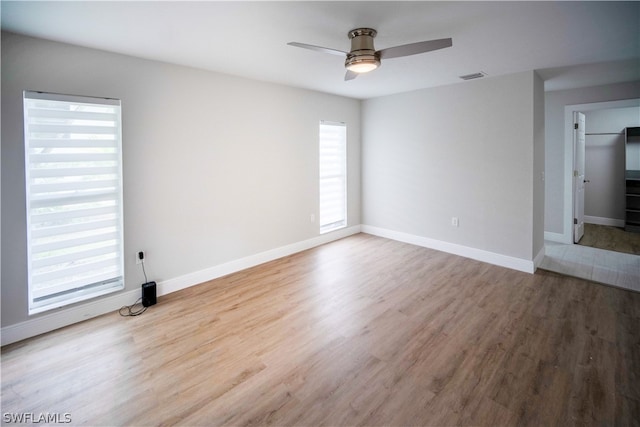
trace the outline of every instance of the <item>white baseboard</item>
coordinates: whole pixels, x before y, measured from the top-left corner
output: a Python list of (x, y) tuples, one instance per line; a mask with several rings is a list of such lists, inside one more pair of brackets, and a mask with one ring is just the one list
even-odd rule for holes
[[(0, 332), (1, 336), (0, 341), (3, 346), (85, 320), (120, 309), (123, 305), (130, 305), (140, 297), (140, 290), (136, 289), (106, 296), (97, 299), (36, 317), (20, 323), (2, 327)], [(362, 228), (358, 225), (338, 230), (309, 239), (266, 251), (175, 278), (157, 282), (157, 295), (162, 296), (183, 289), (232, 273), (325, 244), (360, 232)]]
[(465, 246), (400, 232), (367, 225), (361, 225), (361, 231), (365, 233), (387, 238), (445, 252), (512, 269), (529, 273), (534, 273), (535, 269), (534, 261), (504, 255)]
[(604, 218), (605, 217), (587, 216), (585, 215), (584, 219), (585, 223), (600, 225), (610, 226), (617, 227), (624, 227), (626, 222), (622, 219)]
[(545, 256), (545, 247), (544, 244), (538, 253), (534, 258), (533, 263), (534, 261), (534, 272), (540, 266)]
[[(584, 216), (585, 223), (611, 226), (618, 227), (624, 227), (624, 220), (615, 219), (591, 216)], [(566, 234), (546, 231), (544, 233), (544, 240), (549, 241), (566, 244), (574, 244), (573, 240), (572, 229), (570, 232)]]
[(116, 310), (126, 305), (130, 305), (136, 301), (140, 296), (141, 291), (137, 289), (108, 295), (83, 303), (57, 311), (41, 315), (37, 317), (15, 324), (3, 327), (1, 330), (1, 345), (5, 345), (38, 335)]
[(159, 282), (157, 291), (159, 296), (164, 295), (198, 284), (202, 283), (273, 260), (297, 253), (320, 245), (359, 233), (361, 230), (360, 225), (338, 230), (309, 239), (239, 259), (175, 278)]

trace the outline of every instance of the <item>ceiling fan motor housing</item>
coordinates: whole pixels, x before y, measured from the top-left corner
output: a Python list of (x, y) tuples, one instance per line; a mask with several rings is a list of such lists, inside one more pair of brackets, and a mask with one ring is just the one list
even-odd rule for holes
[(380, 58), (374, 47), (373, 40), (377, 33), (376, 30), (369, 28), (360, 28), (349, 31), (348, 35), (351, 40), (351, 49), (346, 58), (345, 65), (348, 68), (360, 64), (375, 64), (374, 68), (380, 65)]

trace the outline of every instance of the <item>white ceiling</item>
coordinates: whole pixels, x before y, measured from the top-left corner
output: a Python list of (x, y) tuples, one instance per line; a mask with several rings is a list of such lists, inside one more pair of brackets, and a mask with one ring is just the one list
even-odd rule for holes
[[(640, 80), (640, 2), (310, 2), (306, 1), (268, 2), (183, 2), (20, 2), (2, 1), (1, 8), (3, 30), (115, 52), (362, 99), (423, 88), (461, 82), (458, 76), (481, 71), (492, 76), (537, 69), (545, 80), (545, 90), (552, 90)], [(379, 32), (375, 41), (377, 49), (425, 40), (449, 37), (453, 38), (453, 47), (424, 54), (384, 61), (380, 69), (345, 83), (343, 61), (340, 57), (288, 46), (286, 42), (295, 41), (349, 51), (348, 31), (358, 27), (373, 27)]]

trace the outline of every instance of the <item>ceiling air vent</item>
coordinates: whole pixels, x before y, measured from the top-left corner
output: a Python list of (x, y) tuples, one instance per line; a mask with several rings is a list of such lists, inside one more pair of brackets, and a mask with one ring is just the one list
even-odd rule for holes
[(478, 73), (466, 74), (468, 75), (459, 76), (461, 79), (466, 80), (470, 80), (480, 78), (486, 76), (486, 73), (482, 72), (476, 72)]

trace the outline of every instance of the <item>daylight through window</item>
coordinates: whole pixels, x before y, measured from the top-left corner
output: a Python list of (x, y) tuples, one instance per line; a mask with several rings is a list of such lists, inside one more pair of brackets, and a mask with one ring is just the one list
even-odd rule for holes
[(119, 100), (83, 97), (25, 91), (24, 105), (28, 258), (29, 313), (32, 314), (115, 291), (124, 288), (123, 274), (122, 179), (121, 109)]
[(319, 168), (320, 210), (319, 214), (320, 232), (325, 233), (340, 228), (346, 227), (347, 207), (346, 148), (346, 125), (342, 123), (323, 122), (320, 123), (319, 147)]

